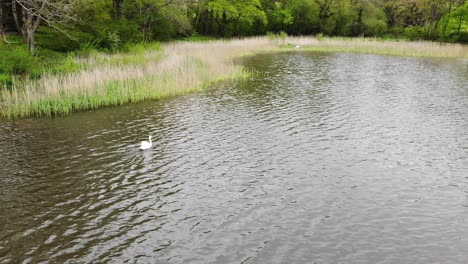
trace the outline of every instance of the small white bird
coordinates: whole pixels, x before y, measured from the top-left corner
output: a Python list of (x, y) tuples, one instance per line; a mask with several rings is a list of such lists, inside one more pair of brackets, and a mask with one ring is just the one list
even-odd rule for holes
[(298, 45), (296, 45), (295, 48), (300, 48), (300, 46)]
[(149, 149), (152, 147), (152, 138), (150, 134), (149, 138), (149, 142), (147, 141), (142, 141), (140, 146), (140, 150), (144, 150)]

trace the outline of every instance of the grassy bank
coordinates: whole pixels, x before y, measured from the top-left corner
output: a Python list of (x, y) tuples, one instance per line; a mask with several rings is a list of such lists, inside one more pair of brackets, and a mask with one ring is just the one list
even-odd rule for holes
[(149, 50), (143, 53), (131, 54), (95, 54), (87, 58), (77, 59), (84, 69), (70, 74), (52, 75), (45, 75), (37, 80), (14, 81), (13, 86), (9, 88), (5, 87), (1, 88), (1, 115), (5, 118), (32, 116), (44, 116), (68, 114), (74, 111), (99, 108), (105, 106), (122, 104), (182, 94), (202, 89), (212, 82), (223, 79), (240, 77), (246, 74), (242, 67), (234, 64), (232, 59), (237, 55), (271, 47), (267, 39), (253, 39), (247, 42), (236, 40), (232, 41), (194, 42), (181, 42), (165, 44), (162, 50)]
[(76, 57), (74, 63), (79, 66), (77, 71), (63, 74), (45, 74), (35, 80), (13, 80), (12, 86), (0, 88), (0, 114), (5, 118), (32, 116), (45, 116), (69, 114), (74, 111), (93, 109), (111, 105), (118, 105), (182, 94), (202, 89), (214, 81), (230, 78), (236, 78), (248, 75), (243, 68), (233, 62), (234, 57), (246, 54), (286, 50), (297, 50), (296, 46), (300, 46), (300, 50), (308, 50), (334, 52), (352, 52), (410, 56), (421, 56), (451, 58), (468, 58), (468, 47), (456, 44), (443, 44), (427, 42), (414, 42), (382, 41), (374, 39), (356, 39), (271, 36), (238, 40), (220, 40), (200, 42), (177, 42), (165, 44), (161, 48), (141, 47), (135, 51), (115, 54), (94, 53), (84, 58)]

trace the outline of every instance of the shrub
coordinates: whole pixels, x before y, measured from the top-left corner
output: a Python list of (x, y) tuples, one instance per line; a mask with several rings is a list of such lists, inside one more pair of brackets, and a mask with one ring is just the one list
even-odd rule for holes
[(20, 45), (0, 44), (0, 58), (2, 58), (0, 61), (0, 74), (13, 75), (36, 75), (40, 73), (40, 68), (38, 65), (38, 59), (30, 54), (25, 46)]
[(283, 31), (282, 31), (278, 33), (268, 32), (267, 31), (267, 36), (270, 40), (274, 41), (278, 41), (279, 40), (284, 41), (288, 36), (288, 34)]
[(47, 27), (40, 27), (36, 35), (37, 46), (46, 49), (61, 52), (68, 52), (79, 48), (79, 43), (76, 39), (85, 39), (85, 33), (78, 32), (76, 31), (68, 32), (68, 36), (51, 28)]
[(111, 30), (113, 31), (108, 31), (106, 36), (106, 40), (109, 46), (112, 51), (116, 51), (121, 45), (121, 41), (118, 30)]
[(410, 40), (416, 40), (421, 39), (421, 31), (419, 27), (409, 27), (405, 28), (403, 33), (405, 38), (408, 38)]
[(8, 86), (12, 84), (12, 76), (10, 75), (0, 73), (0, 90), (3, 85), (7, 85)]

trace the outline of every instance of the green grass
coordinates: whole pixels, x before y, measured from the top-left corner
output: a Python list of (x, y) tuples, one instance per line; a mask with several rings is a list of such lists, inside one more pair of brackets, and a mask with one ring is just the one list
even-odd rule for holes
[[(111, 81), (102, 85), (101, 87), (95, 87), (95, 92), (90, 95), (79, 95), (67, 97), (53, 98), (46, 98), (29, 103), (25, 102), (19, 102), (3, 106), (1, 113), (4, 118), (9, 119), (17, 117), (38, 116), (46, 116), (67, 115), (77, 111), (96, 109), (108, 106), (115, 106), (135, 102), (139, 102), (147, 100), (155, 100), (185, 94), (202, 90), (216, 82), (232, 78), (238, 79), (250, 76), (248, 71), (240, 70), (228, 77), (222, 77), (210, 80), (208, 76), (205, 76), (206, 80), (197, 85), (181, 89), (175, 84), (176, 80), (168, 74), (157, 79), (153, 78), (137, 79), (121, 81)], [(159, 82), (160, 89), (154, 89), (154, 82)], [(104, 88), (104, 93), (98, 92)], [(201, 74), (204, 69), (200, 69)]]

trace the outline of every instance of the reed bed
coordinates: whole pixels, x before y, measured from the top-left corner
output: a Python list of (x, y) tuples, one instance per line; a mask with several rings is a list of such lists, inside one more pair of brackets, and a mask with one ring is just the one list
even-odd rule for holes
[(289, 37), (283, 42), (291, 46), (299, 46), (305, 50), (331, 52), (344, 52), (363, 53), (387, 55), (422, 57), (447, 58), (468, 58), (468, 46), (460, 44), (443, 43), (423, 41), (386, 40), (371, 38), (322, 38), (300, 37)]
[(250, 75), (241, 66), (234, 63), (233, 59), (238, 56), (263, 52), (297, 50), (296, 45), (305, 50), (340, 52), (355, 52), (410, 56), (421, 56), (455, 58), (468, 58), (467, 46), (452, 44), (443, 44), (428, 42), (413, 42), (381, 41), (374, 39), (359, 39), (292, 37), (277, 39), (262, 37), (237, 40), (220, 40), (205, 42), (177, 42), (165, 44), (161, 50), (150, 50), (137, 54), (98, 54), (78, 60), (83, 66), (81, 71), (64, 75), (49, 75), (33, 81), (18, 81), (11, 87), (0, 87), (0, 115), (5, 118), (32, 116), (45, 116), (70, 114), (71, 112), (160, 98), (201, 90), (212, 82), (229, 78), (240, 78)]
[(30, 81), (21, 81), (14, 83), (12, 88), (0, 88), (1, 115), (5, 118), (33, 116), (40, 116), (63, 115), (76, 111), (99, 108), (104, 106), (117, 105), (177, 95), (200, 90), (215, 81), (230, 78), (246, 77), (248, 73), (240, 66), (235, 64), (232, 59), (238, 55), (268, 49), (273, 47), (267, 39), (261, 38), (253, 38), (248, 40), (216, 41), (205, 43), (178, 42), (165, 45), (162, 51), (150, 51), (141, 55), (142, 59), (131, 58), (129, 63), (124, 54), (107, 55), (101, 54), (85, 59), (81, 59), (80, 63), (87, 66), (81, 72), (58, 76), (45, 76), (38, 80)]

